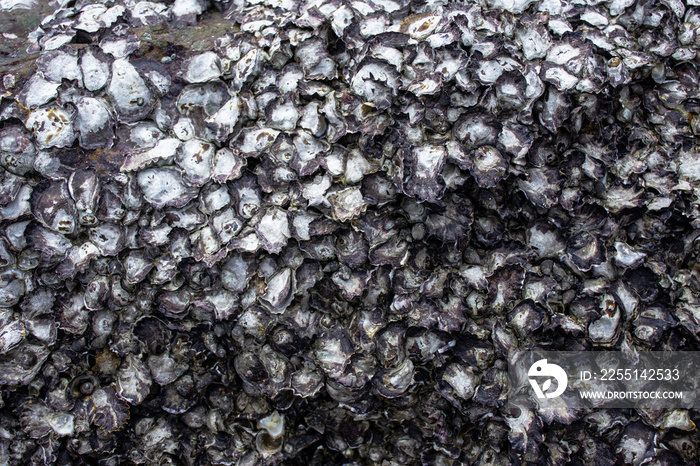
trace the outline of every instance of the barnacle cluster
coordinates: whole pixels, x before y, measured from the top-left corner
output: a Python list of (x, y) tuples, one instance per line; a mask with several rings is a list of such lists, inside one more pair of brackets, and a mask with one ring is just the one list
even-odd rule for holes
[[(507, 362), (516, 350), (696, 350), (700, 328), (700, 269), (698, 265), (700, 158), (695, 136), (700, 130), (700, 95), (696, 53), (700, 47), (700, 4), (695, 0), (482, 0), (467, 2), (408, 0), (265, 0), (85, 1), (52, 2), (52, 10), (28, 36), (17, 61), (2, 57), (0, 114), (0, 464), (198, 465), (331, 464), (431, 465), (486, 464), (688, 464), (698, 457), (697, 410), (633, 409), (586, 411), (573, 406), (557, 410), (508, 404)], [(0, 8), (23, 7), (32, 1), (5, 0)], [(6, 32), (7, 42), (24, 40)]]

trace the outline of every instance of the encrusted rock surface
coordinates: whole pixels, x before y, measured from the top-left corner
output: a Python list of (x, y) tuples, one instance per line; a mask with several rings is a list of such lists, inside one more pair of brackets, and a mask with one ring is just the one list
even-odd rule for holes
[(32, 6), (32, 0), (2, 0), (0, 10), (0, 186), (0, 464), (222, 464), (380, 464), (384, 465), (533, 464), (696, 464), (699, 411), (535, 409), (508, 403), (507, 363), (515, 351), (536, 348), (554, 350), (697, 351), (700, 328), (700, 270), (697, 265), (700, 218), (699, 87), (700, 7), (696, 2), (487, 0), (469, 3), (438, 1), (159, 1), (50, 2)]

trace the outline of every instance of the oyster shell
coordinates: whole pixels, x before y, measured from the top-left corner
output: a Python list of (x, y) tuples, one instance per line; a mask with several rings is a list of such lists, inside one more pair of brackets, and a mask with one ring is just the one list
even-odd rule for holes
[(25, 123), (26, 127), (33, 133), (38, 145), (40, 148), (59, 147), (67, 147), (72, 145), (76, 136), (72, 125), (73, 114), (61, 108), (54, 106), (39, 108), (29, 113)]
[(153, 99), (153, 95), (146, 83), (132, 64), (126, 59), (121, 58), (116, 60), (112, 63), (112, 73), (111, 79), (107, 88), (107, 93), (114, 108), (118, 116), (122, 121), (131, 122), (140, 120), (150, 113), (152, 109)]
[(195, 187), (189, 185), (183, 178), (182, 172), (173, 168), (166, 168), (160, 169), (154, 168), (139, 172), (137, 179), (145, 199), (150, 203), (160, 208), (167, 206), (180, 207), (184, 206), (197, 195), (197, 191)]

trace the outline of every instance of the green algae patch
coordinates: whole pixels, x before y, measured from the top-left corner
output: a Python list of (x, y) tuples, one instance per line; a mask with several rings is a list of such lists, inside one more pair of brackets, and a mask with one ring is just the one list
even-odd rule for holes
[(31, 54), (27, 52), (29, 42), (28, 37), (30, 33), (38, 27), (43, 19), (52, 12), (51, 6), (46, 2), (39, 2), (31, 10), (25, 9), (18, 9), (0, 12), (0, 77), (9, 74), (15, 75), (15, 83), (22, 83), (32, 74), (35, 68), (34, 63), (39, 54)]
[(159, 60), (174, 55), (182, 58), (186, 58), (192, 55), (213, 49), (215, 40), (225, 34), (239, 31), (239, 26), (235, 23), (225, 19), (219, 15), (209, 13), (201, 17), (196, 25), (191, 25), (164, 23), (153, 26), (144, 26), (132, 30), (140, 40), (140, 47), (137, 54), (141, 56)]

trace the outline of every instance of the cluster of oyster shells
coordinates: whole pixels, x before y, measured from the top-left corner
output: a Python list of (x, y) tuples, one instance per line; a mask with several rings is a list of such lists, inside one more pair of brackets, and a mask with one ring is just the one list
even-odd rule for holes
[(697, 350), (700, 327), (700, 269), (698, 263), (700, 156), (695, 138), (700, 130), (700, 95), (696, 53), (700, 47), (700, 4), (695, 0), (634, 1), (486, 0), (471, 3), (395, 0), (78, 1), (60, 3), (29, 36), (27, 66), (1, 68), (0, 121), (0, 464), (383, 464), (570, 464), (687, 464), (698, 456), (697, 410), (584, 410), (572, 406), (557, 410), (508, 404), (507, 364), (515, 351), (536, 347), (553, 350)]

